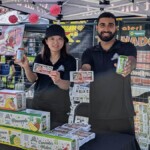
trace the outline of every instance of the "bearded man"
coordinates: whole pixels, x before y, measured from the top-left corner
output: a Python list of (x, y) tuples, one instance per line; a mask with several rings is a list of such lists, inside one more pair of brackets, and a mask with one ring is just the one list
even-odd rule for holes
[[(124, 43), (116, 39), (117, 25), (116, 17), (112, 13), (108, 12), (104, 12), (98, 17), (96, 29), (100, 40), (99, 44), (93, 47), (89, 48), (83, 53), (82, 58), (82, 65), (81, 70), (86, 71), (94, 71), (94, 81), (91, 85), (90, 92), (90, 123), (92, 126), (92, 130), (97, 133), (102, 132), (116, 132), (134, 135), (135, 134), (134, 127), (134, 115), (135, 115), (132, 98), (131, 90), (130, 74), (134, 68), (135, 70), (136, 64), (137, 50), (133, 44), (129, 42)], [(120, 55), (124, 55), (127, 56), (127, 62), (121, 74), (118, 74), (116, 71), (117, 60)]]

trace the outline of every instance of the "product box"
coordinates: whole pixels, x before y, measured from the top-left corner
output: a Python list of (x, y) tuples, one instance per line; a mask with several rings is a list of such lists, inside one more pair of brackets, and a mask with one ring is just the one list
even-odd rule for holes
[(91, 127), (91, 125), (89, 124), (77, 123), (73, 123), (69, 124), (67, 123), (61, 126), (63, 127), (70, 128), (75, 131), (76, 130), (80, 130), (78, 129), (86, 131), (90, 131)]
[(13, 146), (18, 147), (22, 147), (23, 143), (22, 132), (21, 130), (14, 129), (0, 126), (0, 143)]
[(80, 147), (91, 140), (95, 138), (95, 133), (82, 130), (78, 130), (72, 133), (72, 137), (73, 137), (78, 139), (78, 143), (79, 147)]
[(47, 75), (53, 70), (53, 66), (50, 66), (37, 63), (34, 63), (33, 69), (33, 73), (34, 72)]
[(23, 131), (24, 135), (23, 140), (24, 138), (24, 148), (28, 149), (37, 150), (37, 149), (40, 150), (78, 150), (78, 148), (76, 146), (76, 141), (73, 139), (67, 138), (56, 136), (51, 135), (47, 134), (33, 133), (25, 131)]
[(26, 109), (26, 101), (25, 92), (23, 91), (14, 90), (2, 89), (4, 90), (0, 90), (0, 109), (6, 110), (10, 110), (15, 111)]
[(87, 127), (89, 128), (90, 125), (86, 124), (88, 125), (73, 123), (75, 124), (65, 124), (61, 126), (55, 128), (48, 133), (47, 134), (54, 136), (64, 137), (66, 138), (75, 139), (76, 141), (76, 147), (79, 147), (91, 140), (95, 138), (95, 133), (87, 131)]
[(116, 66), (116, 71), (118, 74), (122, 74), (125, 66), (126, 66), (126, 64), (128, 60), (128, 56), (121, 55), (118, 57), (117, 68)]
[(50, 129), (50, 112), (40, 111), (31, 109), (27, 109), (23, 111), (14, 112), (14, 111), (1, 110), (0, 113), (0, 125), (16, 128), (22, 129), (30, 131), (38, 132), (42, 132), (49, 131)]
[(68, 135), (70, 135), (73, 130), (71, 129), (60, 126), (58, 127), (57, 127), (52, 130), (48, 133), (49, 135), (58, 136), (64, 137), (68, 137)]
[(0, 143), (9, 144), (10, 144), (9, 133), (8, 129), (4, 127), (0, 127)]
[[(51, 135), (51, 131), (44, 133), (33, 132), (22, 130), (5, 127), (0, 126), (0, 143), (5, 144), (30, 150), (79, 150), (79, 147), (86, 143), (95, 138), (95, 133), (91, 132), (84, 131), (79, 129), (79, 130), (74, 129), (70, 128), (62, 127), (62, 126), (55, 128), (58, 131), (66, 131), (66, 129), (70, 132), (66, 137)], [(72, 130), (72, 132), (69, 131)]]
[(94, 80), (94, 75), (93, 71), (70, 71), (70, 81), (73, 82), (93, 82)]
[(0, 143), (12, 146), (18, 147), (23, 149), (34, 150), (78, 150), (78, 148), (76, 146), (76, 142), (74, 139), (66, 138), (55, 136), (50, 136), (52, 135), (38, 133), (26, 131), (21, 130), (17, 129), (7, 128), (9, 127), (4, 127), (0, 126)]

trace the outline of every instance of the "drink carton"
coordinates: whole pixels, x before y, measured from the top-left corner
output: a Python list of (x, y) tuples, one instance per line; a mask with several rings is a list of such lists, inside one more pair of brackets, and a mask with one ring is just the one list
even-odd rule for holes
[(128, 60), (128, 56), (120, 55), (118, 58), (117, 66), (116, 71), (118, 74), (122, 74), (125, 66), (126, 66), (126, 64)]

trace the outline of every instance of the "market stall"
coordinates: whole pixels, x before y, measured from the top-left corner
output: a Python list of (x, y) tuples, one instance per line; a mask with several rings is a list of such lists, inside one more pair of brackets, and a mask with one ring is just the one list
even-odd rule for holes
[[(119, 27), (118, 38), (124, 41), (131, 41), (138, 49), (138, 69), (133, 72), (132, 77), (133, 87), (132, 85), (133, 93), (133, 98), (136, 100), (135, 105), (140, 117), (144, 120), (141, 126), (141, 120), (137, 118), (137, 136), (143, 150), (147, 150), (149, 146), (149, 127), (149, 117), (148, 113), (149, 103), (149, 98), (147, 93), (144, 97), (147, 100), (146, 105), (140, 102), (144, 99), (140, 98), (141, 93), (149, 92), (149, 55), (149, 45), (148, 41), (149, 31), (149, 24), (146, 20), (150, 13), (149, 2), (145, 0), (137, 1), (123, 1), (119, 0), (110, 2), (106, 1), (95, 1), (91, 2), (87, 0), (75, 1), (57, 1), (55, 0), (50, 2), (46, 0), (42, 1), (35, 0), (33, 1), (10, 1), (2, 0), (2, 5), (13, 9), (22, 11), (31, 14), (21, 18), (21, 15), (17, 13), (15, 15), (18, 19), (9, 19), (7, 23), (10, 23), (13, 30), (8, 30), (2, 26), (3, 33), (10, 32), (6, 36), (5, 40), (11, 35), (17, 37), (17, 41), (18, 45), (10, 50), (11, 43), (7, 43), (7, 52), (6, 48), (0, 49), (1, 55), (14, 55), (19, 46), (20, 47), (23, 36), (23, 31), (20, 31), (25, 25), (19, 25), (21, 21), (36, 25), (41, 17), (53, 20), (58, 22), (63, 21), (62, 24), (67, 34), (67, 36), (70, 41), (69, 45), (75, 48), (69, 51), (79, 60), (85, 47), (82, 43), (82, 37), (86, 34), (88, 38), (88, 32), (95, 33), (89, 39), (94, 43), (86, 42), (89, 47), (98, 41), (94, 38), (96, 34), (95, 31), (95, 21), (87, 20), (83, 21), (73, 22), (70, 20), (92, 19), (97, 18), (102, 10), (111, 11), (118, 17)], [(57, 141), (53, 141), (57, 137), (32, 132), (25, 132), (26, 128), (18, 128), (19, 124), (15, 127), (16, 133), (14, 133), (10, 126), (7, 126), (9, 121), (15, 119), (8, 116), (9, 112), (7, 111), (7, 116), (2, 110), (0, 113), (4, 113), (6, 123), (0, 130), (12, 135), (6, 135), (2, 137), (6, 140), (1, 141), (2, 143), (22, 148), (30, 148), (41, 149), (45, 148), (49, 149), (53, 146), (61, 149), (74, 150), (79, 148), (76, 144), (75, 140), (67, 136), (65, 140), (61, 136), (57, 138)], [(105, 133), (97, 134), (93, 133), (88, 130), (85, 134), (91, 135), (86, 139), (82, 140), (78, 143), (82, 150), (95, 150), (101, 148), (102, 150), (117, 149), (123, 148), (126, 150), (137, 150), (134, 137), (128, 135), (109, 133)], [(69, 119), (69, 123), (80, 122), (86, 124), (88, 123), (88, 112), (78, 112), (77, 109), (80, 103), (89, 103), (90, 99), (89, 100), (90, 87), (88, 83), (84, 85), (75, 85), (70, 91), (70, 99), (72, 103)], [(126, 24), (126, 20), (121, 19), (126, 16), (131, 17), (140, 17), (140, 19), (145, 19), (145, 23), (143, 26), (142, 22), (130, 24), (130, 18)], [(36, 119), (31, 119), (24, 119), (28, 122), (30, 129), (36, 130), (33, 125), (37, 124)], [(48, 142), (48, 145), (52, 144), (50, 148), (45, 145), (36, 144), (42, 139), (44, 143)], [(13, 150), (13, 147), (1, 145), (5, 149)], [(77, 28), (73, 31), (71, 27), (69, 32), (68, 26)], [(7, 137), (12, 137), (9, 144)], [(77, 45), (83, 46), (78, 49), (77, 50)], [(90, 82), (92, 78), (90, 73)], [(78, 40), (79, 34), (81, 39)], [(89, 109), (83, 108), (84, 111)], [(78, 50), (82, 48), (82, 52)], [(28, 103), (28, 108), (31, 106)], [(138, 128), (139, 123), (141, 128)], [(12, 14), (6, 16), (10, 17)], [(76, 61), (79, 65), (80, 62)], [(15, 23), (11, 22), (15, 20)], [(22, 34), (18, 34), (19, 31)], [(4, 122), (4, 120), (0, 122)]]

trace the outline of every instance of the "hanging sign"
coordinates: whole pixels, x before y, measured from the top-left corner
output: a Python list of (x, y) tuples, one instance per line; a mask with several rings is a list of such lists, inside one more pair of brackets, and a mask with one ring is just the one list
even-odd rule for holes
[(23, 39), (24, 29), (25, 26), (23, 25), (17, 25), (15, 26), (1, 26), (2, 30), (2, 34), (0, 36), (0, 55), (10, 55), (12, 56), (16, 54), (17, 49), (21, 47)]
[(145, 36), (145, 30), (138, 30), (140, 31), (135, 30), (133, 31), (129, 31), (129, 36), (134, 37), (140, 37), (143, 36), (141, 37)]

